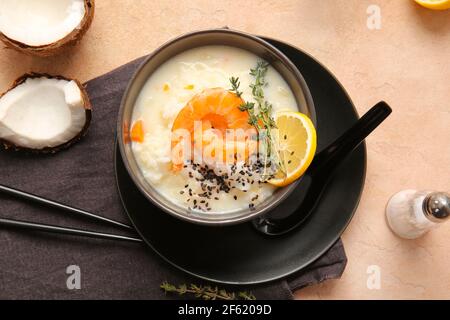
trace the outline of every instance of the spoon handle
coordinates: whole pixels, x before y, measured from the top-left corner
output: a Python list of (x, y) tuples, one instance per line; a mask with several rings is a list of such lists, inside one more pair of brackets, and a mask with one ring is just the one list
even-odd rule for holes
[(382, 101), (374, 106), (359, 119), (355, 124), (332, 143), (318, 154), (315, 158), (309, 169), (312, 172), (322, 172), (333, 171), (337, 166), (340, 163), (378, 126), (388, 117), (392, 110), (386, 102)]
[[(298, 186), (288, 198), (296, 199), (295, 203), (296, 207), (293, 213), (286, 217), (282, 218), (261, 217), (252, 221), (253, 225), (259, 232), (273, 236), (285, 234), (294, 229), (304, 222), (315, 209), (326, 186), (339, 164), (393, 111), (385, 102), (379, 102), (373, 107), (348, 130), (331, 144), (317, 155), (315, 157), (312, 163), (302, 178)], [(284, 211), (282, 207), (280, 211)]]

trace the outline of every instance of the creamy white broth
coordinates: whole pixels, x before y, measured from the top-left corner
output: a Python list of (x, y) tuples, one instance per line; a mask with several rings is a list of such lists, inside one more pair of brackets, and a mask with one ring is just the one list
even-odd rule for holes
[[(192, 168), (187, 167), (178, 172), (172, 171), (171, 154), (171, 131), (173, 123), (178, 113), (194, 95), (205, 89), (219, 87), (226, 89), (230, 88), (230, 76), (239, 77), (242, 97), (245, 101), (254, 101), (249, 86), (253, 79), (249, 74), (249, 70), (255, 67), (259, 57), (245, 50), (227, 46), (205, 46), (186, 51), (174, 57), (160, 66), (149, 78), (143, 88), (136, 102), (132, 117), (132, 122), (142, 120), (145, 134), (143, 143), (132, 142), (132, 149), (139, 167), (147, 181), (164, 196), (182, 207), (193, 208), (194, 199), (197, 204), (204, 200), (202, 212), (206, 201), (210, 213), (223, 213), (248, 208), (250, 203), (256, 205), (271, 195), (276, 188), (266, 183), (247, 183), (244, 187), (240, 183), (227, 192), (222, 191), (213, 193), (209, 200), (196, 196), (202, 192), (200, 183), (196, 172), (189, 174)], [(266, 99), (273, 105), (274, 112), (281, 110), (298, 110), (294, 96), (288, 85), (278, 72), (270, 66), (266, 76), (267, 85), (264, 90)]]

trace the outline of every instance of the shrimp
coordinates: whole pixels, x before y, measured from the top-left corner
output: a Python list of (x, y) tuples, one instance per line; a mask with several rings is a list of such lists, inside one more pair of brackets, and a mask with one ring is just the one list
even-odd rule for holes
[[(249, 124), (249, 117), (248, 112), (238, 109), (244, 102), (242, 98), (231, 92), (222, 88), (211, 88), (206, 89), (192, 97), (185, 107), (180, 110), (172, 126), (172, 146), (173, 154), (178, 160), (173, 162), (173, 168), (175, 172), (181, 168), (180, 157), (184, 156), (181, 146), (182, 143), (186, 143), (186, 136), (174, 135), (178, 130), (182, 129), (189, 134), (191, 140), (189, 144), (195, 148), (201, 147), (204, 156), (204, 150), (212, 150), (208, 156), (215, 157), (218, 149), (223, 151), (224, 159), (230, 155), (235, 159), (238, 152), (239, 144), (242, 148), (242, 143), (234, 143), (236, 139), (234, 136), (230, 142), (226, 138), (232, 128), (234, 130), (241, 129), (245, 132), (255, 128)], [(248, 157), (250, 151), (246, 150), (244, 157)], [(196, 127), (199, 123), (201, 127), (199, 131)], [(244, 143), (245, 147), (248, 147), (248, 143)]]

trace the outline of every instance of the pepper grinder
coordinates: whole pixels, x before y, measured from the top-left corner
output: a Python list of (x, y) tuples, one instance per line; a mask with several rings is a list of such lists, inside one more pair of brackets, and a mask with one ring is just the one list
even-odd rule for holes
[(450, 214), (450, 194), (443, 192), (422, 191), (412, 190), (403, 190), (392, 196), (386, 207), (386, 214), (388, 225), (395, 234), (403, 238), (410, 239), (418, 238), (430, 230), (438, 226), (449, 218)]

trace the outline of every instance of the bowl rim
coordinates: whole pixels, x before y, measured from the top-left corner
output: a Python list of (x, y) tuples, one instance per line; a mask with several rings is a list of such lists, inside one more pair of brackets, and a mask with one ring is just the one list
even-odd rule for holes
[(121, 100), (118, 116), (117, 125), (117, 137), (120, 153), (124, 163), (125, 167), (133, 182), (144, 196), (156, 206), (165, 212), (175, 217), (185, 221), (201, 225), (220, 226), (241, 223), (251, 220), (273, 209), (279, 204), (284, 201), (300, 182), (301, 178), (295, 182), (285, 187), (285, 192), (269, 203), (261, 208), (252, 210), (248, 209), (249, 213), (240, 215), (235, 217), (229, 217), (222, 219), (209, 220), (193, 215), (187, 215), (167, 207), (162, 204), (157, 198), (153, 196), (135, 175), (130, 166), (128, 157), (124, 149), (125, 147), (123, 133), (123, 121), (125, 105), (131, 90), (135, 83), (136, 79), (150, 61), (156, 56), (168, 47), (177, 42), (190, 37), (211, 33), (220, 33), (236, 35), (249, 39), (256, 42), (270, 51), (277, 57), (294, 77), (302, 89), (305, 101), (310, 113), (310, 117), (314, 125), (317, 126), (316, 112), (312, 96), (308, 86), (300, 71), (287, 56), (286, 56), (277, 48), (259, 36), (254, 35), (225, 27), (219, 28), (206, 29), (189, 32), (168, 40), (149, 54), (138, 67), (129, 80)]

